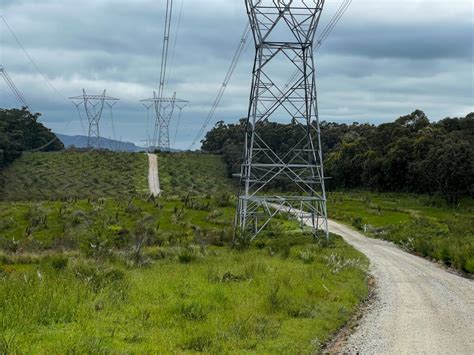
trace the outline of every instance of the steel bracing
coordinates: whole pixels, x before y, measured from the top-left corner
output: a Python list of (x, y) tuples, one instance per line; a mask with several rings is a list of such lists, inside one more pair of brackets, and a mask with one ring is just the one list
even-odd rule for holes
[(158, 134), (157, 139), (154, 133), (153, 145), (150, 149), (157, 149), (165, 151), (170, 151), (171, 147), (170, 142), (170, 138), (169, 127), (175, 111), (177, 108), (181, 112), (189, 101), (176, 98), (176, 93), (174, 93), (172, 98), (165, 98), (159, 97), (154, 91), (153, 98), (142, 100), (140, 101), (148, 108), (147, 104), (151, 104), (154, 108), (156, 117), (155, 130)]
[[(286, 211), (293, 214), (297, 210), (302, 221), (309, 223), (313, 230), (314, 235), (328, 235), (326, 200), (315, 77), (316, 71), (313, 55), (315, 34), (325, 0), (245, 0), (255, 44), (255, 58), (248, 116), (246, 123), (244, 153), (240, 176), (241, 183), (236, 216), (236, 237), (244, 237), (254, 239), (278, 213)], [(266, 128), (270, 120), (285, 121), (297, 126), (299, 134), (288, 138), (285, 147), (274, 147)], [(281, 184), (285, 184), (289, 193), (275, 193)]]
[(89, 123), (87, 146), (89, 148), (101, 148), (100, 139), (100, 126), (99, 126), (103, 111), (106, 104), (111, 108), (114, 105), (109, 103), (119, 101), (119, 99), (107, 96), (105, 89), (101, 95), (87, 95), (85, 90), (83, 88), (83, 95), (69, 98), (77, 108), (80, 116), (80, 106), (83, 106)]

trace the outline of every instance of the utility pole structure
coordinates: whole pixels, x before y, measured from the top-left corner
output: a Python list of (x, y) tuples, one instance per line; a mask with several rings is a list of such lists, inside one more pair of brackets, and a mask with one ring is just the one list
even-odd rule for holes
[(146, 108), (148, 103), (154, 105), (156, 120), (155, 118), (155, 123), (153, 139), (153, 148), (165, 151), (171, 151), (169, 127), (175, 111), (177, 108), (181, 111), (189, 101), (176, 98), (176, 93), (170, 98), (161, 98), (154, 91), (153, 98), (146, 99), (140, 101)]
[[(240, 177), (241, 183), (236, 216), (234, 238), (246, 238), (253, 240), (279, 212), (297, 213), (301, 221), (310, 225), (315, 237), (322, 235), (328, 238), (328, 228), (325, 186), (315, 79), (315, 65), (313, 56), (314, 38), (325, 0), (245, 0), (247, 11), (253, 34), (256, 49), (249, 107), (245, 131), (245, 145)], [(287, 140), (288, 149), (276, 151), (265, 132), (269, 119), (290, 121), (298, 133)], [(284, 194), (272, 193), (278, 187), (273, 184), (282, 180), (288, 187), (289, 192)]]
[(83, 89), (83, 95), (69, 98), (77, 108), (80, 115), (79, 107), (83, 105), (89, 124), (87, 148), (101, 148), (100, 143), (100, 126), (99, 126), (103, 111), (106, 103), (111, 109), (113, 105), (109, 103), (119, 101), (119, 99), (107, 96), (105, 89), (101, 95), (87, 95), (85, 89)]

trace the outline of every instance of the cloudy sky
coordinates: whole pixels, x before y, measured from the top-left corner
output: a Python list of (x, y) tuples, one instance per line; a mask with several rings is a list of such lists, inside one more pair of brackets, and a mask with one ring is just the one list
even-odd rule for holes
[[(353, 0), (352, 4), (331, 35), (317, 53), (319, 104), (321, 120), (344, 122), (385, 122), (418, 109), (424, 110), (432, 121), (449, 116), (463, 116), (474, 110), (474, 6), (472, 1), (438, 0)], [(67, 97), (81, 94), (82, 87), (92, 95), (107, 89), (107, 94), (121, 99), (114, 112), (117, 138), (142, 144), (147, 135), (147, 113), (138, 100), (150, 97), (158, 85), (166, 0), (1, 0), (0, 15), (4, 17), (47, 80), (39, 74), (0, 19), (0, 61), (34, 110), (43, 113), (42, 122), (56, 132), (70, 134), (84, 134), (79, 117)], [(184, 112), (175, 147), (188, 148), (204, 120), (224, 77), (247, 21), (243, 0), (174, 0), (172, 43), (177, 39), (167, 90), (169, 96), (176, 90), (178, 96), (191, 102)], [(249, 46), (240, 61), (230, 85), (211, 125), (219, 120), (234, 122), (247, 113), (253, 47)], [(18, 105), (5, 83), (0, 81), (0, 107), (13, 107)], [(327, 0), (319, 29), (324, 27), (343, 0)], [(103, 118), (101, 127), (104, 137), (114, 137), (109, 112)], [(181, 24), (178, 31), (177, 24), (182, 1)]]

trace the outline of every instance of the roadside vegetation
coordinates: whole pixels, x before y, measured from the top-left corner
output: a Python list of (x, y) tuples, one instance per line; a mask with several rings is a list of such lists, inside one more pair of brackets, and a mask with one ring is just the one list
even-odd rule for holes
[[(469, 196), (474, 197), (474, 112), (460, 118), (447, 118), (437, 122), (430, 122), (427, 116), (419, 110), (388, 123), (377, 125), (353, 123), (349, 125), (329, 122), (321, 122), (321, 139), (325, 162), (325, 175), (332, 178), (328, 181), (328, 189), (367, 189), (373, 191), (438, 195), (442, 197), (452, 206), (456, 206), (463, 197)], [(219, 121), (212, 130), (208, 132), (202, 146), (203, 150), (222, 154), (226, 164), (229, 175), (239, 172), (243, 147), (245, 121), (241, 120), (238, 124), (225, 124)], [(300, 138), (300, 129), (296, 123), (284, 124), (265, 121), (258, 123), (256, 130), (265, 141), (277, 154), (284, 155)], [(286, 179), (279, 179), (271, 188), (288, 189)]]
[(372, 193), (365, 191), (345, 191), (329, 193), (328, 208), (330, 217), (347, 223), (364, 232), (369, 236), (392, 241), (408, 251), (437, 261), (466, 273), (474, 274), (474, 200), (470, 198), (465, 198), (459, 201), (459, 206), (455, 208), (447, 204), (443, 199), (434, 197), (394, 193)]
[[(393, 241), (407, 250), (470, 274), (474, 272), (474, 112), (459, 118), (448, 118), (432, 123), (422, 111), (417, 110), (392, 122), (377, 125), (353, 123), (345, 124), (321, 122), (321, 142), (325, 160), (325, 172), (329, 199), (328, 210), (331, 217), (346, 222), (361, 230), (365, 228), (368, 235)], [(244, 119), (237, 124), (226, 124), (220, 121), (207, 133), (201, 149), (222, 154), (229, 176), (239, 171), (243, 146)], [(274, 151), (282, 154), (298, 140), (299, 131), (295, 123), (284, 124), (265, 121), (259, 123), (256, 129)], [(287, 179), (283, 178), (274, 181), (271, 187), (272, 192), (286, 193), (289, 187)]]
[[(225, 175), (225, 169), (220, 157), (197, 154), (159, 154), (159, 163), (164, 196), (151, 200), (146, 192), (147, 159), (145, 154), (62, 152), (26, 154), (3, 172), (7, 194), (0, 206), (0, 353), (102, 353), (106, 352), (159, 353), (203, 352), (244, 352), (265, 353), (291, 350), (305, 353), (318, 352), (326, 341), (351, 317), (361, 300), (367, 296), (367, 259), (334, 235), (331, 243), (319, 243), (292, 221), (278, 219), (252, 244), (232, 247), (232, 227), (235, 208), (234, 185)], [(31, 180), (38, 170), (46, 182), (16, 183), (14, 176), (27, 175)], [(66, 198), (68, 188), (75, 192), (75, 198)], [(86, 178), (79, 173), (87, 168), (90, 175)], [(60, 176), (69, 176), (70, 181), (63, 182)]]

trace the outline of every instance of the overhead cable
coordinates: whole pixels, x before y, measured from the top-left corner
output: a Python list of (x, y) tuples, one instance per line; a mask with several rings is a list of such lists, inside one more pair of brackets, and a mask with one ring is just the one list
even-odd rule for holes
[(238, 46), (235, 52), (230, 65), (226, 74), (223, 82), (219, 90), (211, 108), (205, 119), (205, 120), (202, 126), (195, 137), (190, 147), (191, 150), (195, 145), (202, 137), (220, 103), (235, 70), (239, 60), (241, 56), (245, 49), (251, 30), (248, 22), (244, 31)]

